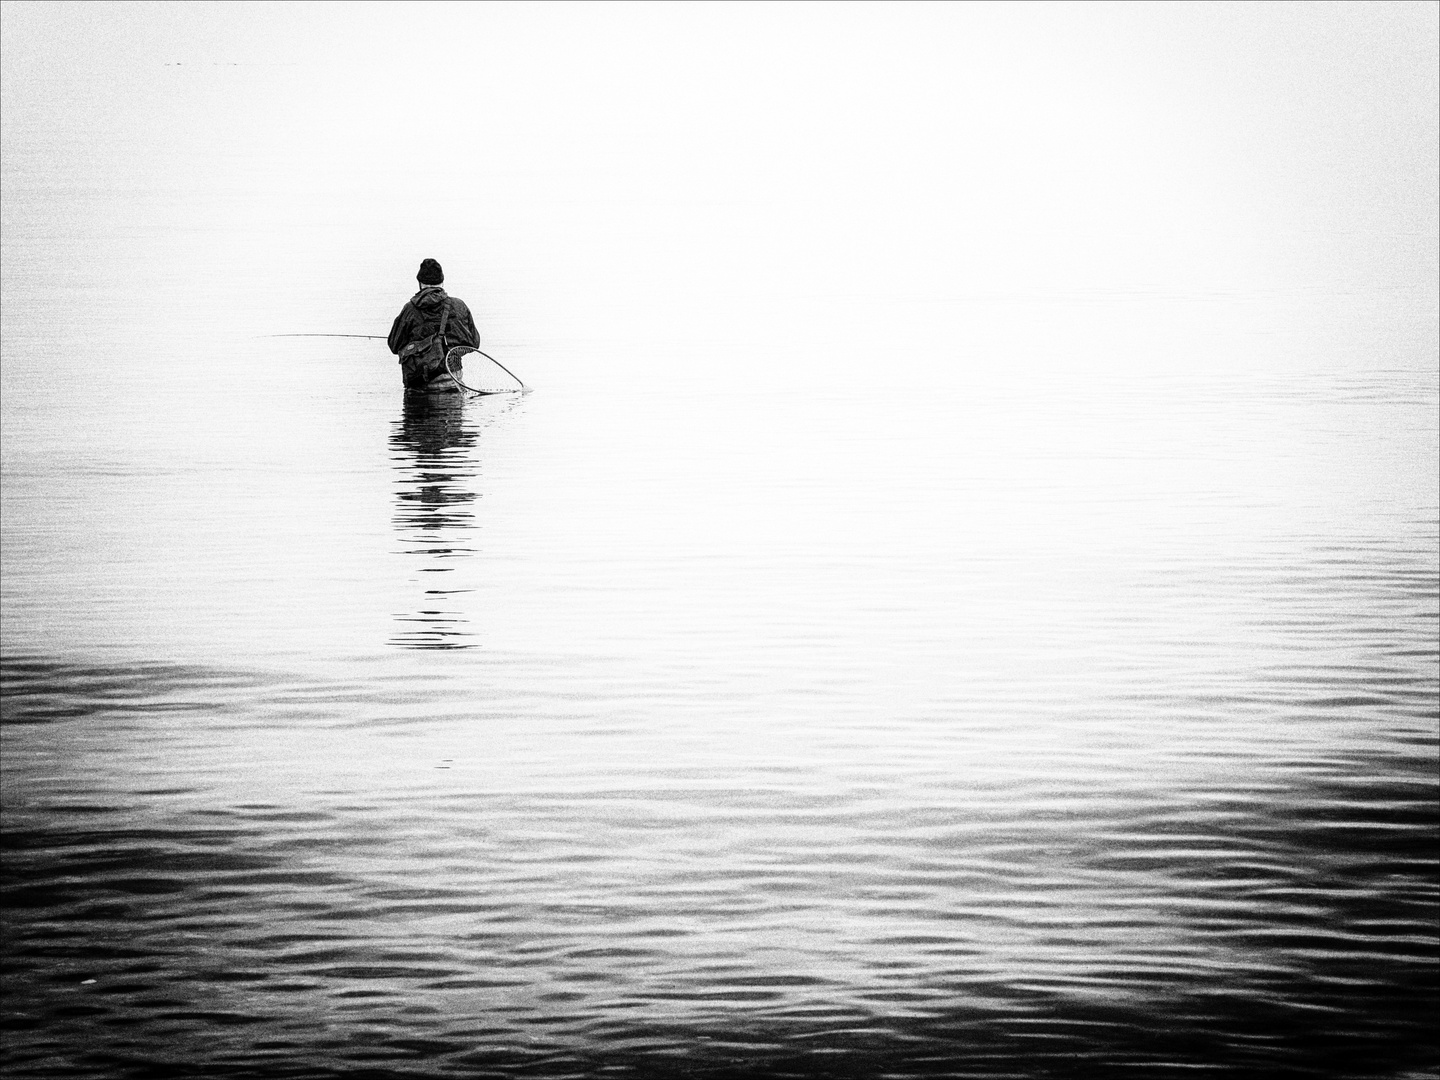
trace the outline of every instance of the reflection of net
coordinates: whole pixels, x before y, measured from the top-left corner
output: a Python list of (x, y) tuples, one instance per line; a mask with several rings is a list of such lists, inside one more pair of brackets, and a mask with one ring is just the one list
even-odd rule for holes
[(448, 351), (446, 358), (446, 368), (452, 378), (464, 389), (476, 394), (487, 394), (522, 391), (526, 388), (521, 381), (491, 357), (479, 350), (467, 347), (456, 347)]

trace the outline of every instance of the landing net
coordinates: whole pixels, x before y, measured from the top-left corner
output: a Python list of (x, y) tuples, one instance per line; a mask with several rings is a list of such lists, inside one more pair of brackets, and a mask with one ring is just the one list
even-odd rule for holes
[(480, 350), (468, 347), (457, 347), (449, 350), (446, 356), (446, 369), (450, 376), (463, 390), (477, 394), (489, 394), (526, 391), (528, 389), (522, 381), (496, 360)]

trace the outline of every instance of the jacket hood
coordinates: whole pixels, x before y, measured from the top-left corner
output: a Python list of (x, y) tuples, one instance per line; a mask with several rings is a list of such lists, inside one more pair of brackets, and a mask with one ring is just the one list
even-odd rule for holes
[(447, 295), (441, 286), (427, 286), (416, 293), (411, 302), (420, 312), (433, 312), (439, 310)]

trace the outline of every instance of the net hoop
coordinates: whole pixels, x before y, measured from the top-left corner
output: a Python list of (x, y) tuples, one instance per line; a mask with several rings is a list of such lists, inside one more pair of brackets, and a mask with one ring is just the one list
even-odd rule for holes
[[(445, 370), (453, 382), (463, 391), (477, 395), (486, 395), (504, 393), (526, 393), (531, 389), (517, 376), (497, 360), (488, 354), (477, 348), (459, 346), (451, 348), (445, 355)], [(481, 389), (467, 384), (463, 379), (463, 357), (472, 354), (485, 358), (515, 381), (517, 385), (511, 388)]]

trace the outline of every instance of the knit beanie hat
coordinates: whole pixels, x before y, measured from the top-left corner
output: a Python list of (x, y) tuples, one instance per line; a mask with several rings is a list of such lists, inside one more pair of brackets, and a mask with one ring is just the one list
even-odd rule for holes
[(418, 283), (425, 286), (439, 285), (443, 283), (444, 277), (443, 271), (439, 263), (434, 259), (426, 258), (421, 263), (417, 276)]

